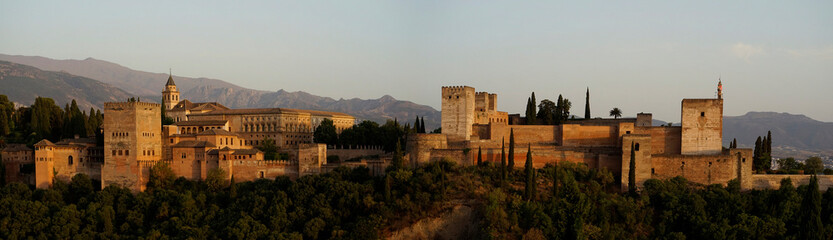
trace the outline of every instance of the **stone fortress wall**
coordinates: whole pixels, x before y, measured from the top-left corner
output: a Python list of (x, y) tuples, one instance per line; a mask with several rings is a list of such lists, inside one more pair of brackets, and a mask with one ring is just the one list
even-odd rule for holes
[[(636, 118), (569, 120), (559, 125), (519, 125), (509, 124), (507, 113), (496, 111), (497, 99), (496, 93), (476, 92), (474, 88), (466, 86), (442, 87), (442, 134), (418, 134), (409, 136), (407, 144), (407, 156), (412, 166), (442, 159), (454, 160), (463, 165), (476, 165), (478, 149), (482, 154), (482, 160), (486, 162), (500, 162), (501, 147), (505, 146), (507, 155), (510, 133), (514, 132), (515, 143), (515, 168), (522, 168), (526, 157), (527, 148), (531, 148), (534, 167), (542, 167), (548, 164), (564, 162), (582, 163), (593, 168), (609, 169), (625, 190), (628, 184), (627, 176), (630, 171), (631, 151), (633, 148), (637, 186), (641, 186), (647, 179), (663, 179), (682, 176), (693, 182), (704, 184), (724, 184), (733, 179), (739, 179), (743, 188), (773, 187), (775, 179), (782, 179), (783, 175), (771, 175), (763, 176), (752, 174), (752, 151), (748, 149), (734, 149), (724, 150), (721, 145), (723, 104), (722, 89), (718, 89), (718, 99), (682, 99), (681, 104), (682, 126), (652, 126), (652, 115), (648, 113), (638, 113)], [(523, 118), (515, 116), (514, 122), (526, 122)], [(804, 177), (796, 177), (803, 182)]]

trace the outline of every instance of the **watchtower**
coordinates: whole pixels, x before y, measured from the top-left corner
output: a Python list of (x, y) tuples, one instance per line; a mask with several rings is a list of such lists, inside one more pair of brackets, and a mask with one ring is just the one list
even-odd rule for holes
[(720, 154), (722, 150), (722, 135), (723, 111), (722, 84), (719, 84), (717, 99), (682, 99), (681, 123), (682, 127), (681, 138), (681, 154), (686, 155), (709, 155)]
[(156, 103), (134, 102), (109, 102), (104, 104), (104, 117), (102, 125), (104, 138), (104, 163), (102, 167), (102, 188), (113, 184), (137, 190), (143, 190), (146, 179), (142, 175), (144, 170), (141, 163), (155, 163), (162, 159), (163, 154), (162, 149), (161, 118), (161, 105)]
[(442, 133), (447, 135), (450, 140), (469, 140), (472, 134), (472, 126), (475, 121), (474, 110), (475, 112), (475, 88), (467, 86), (447, 86), (442, 88), (441, 124), (442, 129)]

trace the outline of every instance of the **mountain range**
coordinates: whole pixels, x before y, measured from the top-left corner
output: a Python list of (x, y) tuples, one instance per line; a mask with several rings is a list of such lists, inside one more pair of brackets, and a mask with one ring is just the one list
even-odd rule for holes
[[(75, 99), (83, 109), (97, 108), (107, 101), (121, 101), (132, 96), (156, 99), (161, 98), (161, 90), (167, 79), (167, 74), (138, 71), (110, 62), (89, 58), (82, 60), (58, 60), (41, 57), (0, 55), (0, 94), (8, 95), (11, 101), (30, 106), (36, 96), (52, 97), (60, 105)], [(401, 122), (412, 122), (416, 116), (423, 116), (429, 130), (439, 127), (440, 112), (429, 106), (398, 100), (387, 94), (377, 99), (335, 99), (298, 91), (293, 92), (282, 90), (272, 92), (245, 88), (221, 80), (205, 78), (174, 77), (177, 86), (182, 93), (182, 98), (197, 102), (218, 102), (232, 108), (256, 108), (279, 107), (344, 112), (359, 118), (383, 123), (386, 119), (397, 119)], [(765, 136), (768, 131), (772, 131), (774, 155), (786, 156), (799, 152), (810, 155), (822, 153), (833, 155), (833, 123), (821, 122), (802, 115), (768, 112), (750, 112), (741, 116), (724, 116), (723, 145), (728, 146), (728, 142), (736, 138), (741, 147), (752, 148), (757, 136)], [(663, 125), (667, 122), (655, 120), (653, 125)]]
[[(439, 127), (440, 119), (440, 112), (428, 106), (406, 101), (398, 100), (388, 95), (375, 99), (336, 99), (318, 96), (300, 91), (291, 92), (282, 89), (274, 92), (250, 89), (238, 86), (222, 80), (173, 76), (183, 99), (187, 99), (193, 102), (206, 101), (217, 102), (232, 108), (257, 108), (278, 107), (342, 112), (352, 115), (361, 120), (369, 120), (382, 123), (389, 119), (412, 123), (417, 116), (423, 117), (428, 130)], [(135, 70), (114, 63), (91, 58), (80, 60), (59, 60), (36, 56), (25, 56), (0, 54), (0, 60), (32, 66), (47, 71), (59, 71), (99, 81), (139, 97), (146, 98), (161, 99), (161, 92), (169, 74), (147, 72)], [(31, 100), (10, 96), (10, 100), (22, 103), (33, 102), (34, 96)], [(89, 101), (100, 106), (104, 101)], [(79, 98), (86, 96), (75, 94)], [(62, 99), (56, 99), (60, 104)], [(53, 96), (53, 94), (41, 96)]]

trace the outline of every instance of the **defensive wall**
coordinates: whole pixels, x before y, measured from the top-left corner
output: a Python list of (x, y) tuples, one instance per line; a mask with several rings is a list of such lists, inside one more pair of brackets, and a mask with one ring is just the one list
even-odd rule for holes
[[(786, 178), (790, 178), (794, 186), (805, 185), (809, 184), (809, 182), (811, 175), (793, 175), (771, 174), (751, 174), (751, 178), (749, 188), (756, 189), (776, 189), (780, 188), (781, 184), (781, 180)], [(818, 179), (819, 189), (821, 190), (825, 190), (833, 186), (833, 175), (817, 175)]]
[(367, 156), (375, 156), (373, 155), (381, 156), (385, 154), (385, 151), (379, 146), (370, 146), (366, 147), (361, 147), (357, 149), (343, 149), (327, 148), (327, 157), (333, 156), (337, 156), (341, 162), (348, 160)]

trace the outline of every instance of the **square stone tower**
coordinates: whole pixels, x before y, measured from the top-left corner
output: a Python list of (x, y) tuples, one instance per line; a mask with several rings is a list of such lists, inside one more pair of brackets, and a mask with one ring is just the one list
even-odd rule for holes
[(163, 155), (162, 147), (161, 118), (161, 105), (156, 103), (134, 102), (109, 102), (104, 104), (104, 119), (102, 125), (104, 132), (104, 163), (102, 167), (102, 188), (112, 184), (130, 188), (137, 191), (142, 191), (147, 180), (145, 175), (148, 169), (142, 166), (148, 166), (161, 160)]
[(442, 133), (447, 135), (450, 141), (457, 140), (469, 140), (472, 134), (472, 126), (475, 122), (475, 118), (474, 114), (475, 108), (475, 88), (466, 86), (451, 86), (449, 87), (442, 87), (441, 125), (442, 129)]
[(681, 142), (681, 154), (686, 155), (711, 155), (720, 154), (722, 150), (722, 137), (723, 99), (682, 99), (682, 114), (681, 119), (682, 123)]

